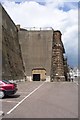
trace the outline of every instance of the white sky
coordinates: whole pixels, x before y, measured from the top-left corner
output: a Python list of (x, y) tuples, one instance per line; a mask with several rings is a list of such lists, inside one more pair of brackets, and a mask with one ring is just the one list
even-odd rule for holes
[[(72, 66), (76, 66), (78, 63), (78, 7), (77, 2), (74, 2), (75, 0), (70, 2), (68, 2), (68, 0), (35, 0), (0, 0), (2, 3), (4, 7), (8, 13), (11, 17), (15, 24), (20, 24), (22, 28), (27, 27), (53, 27), (54, 30), (60, 30), (62, 33), (62, 40), (64, 44), (66, 52), (66, 56), (68, 57), (68, 63)], [(20, 2), (19, 4), (15, 2)], [(76, 0), (77, 1), (79, 0)]]

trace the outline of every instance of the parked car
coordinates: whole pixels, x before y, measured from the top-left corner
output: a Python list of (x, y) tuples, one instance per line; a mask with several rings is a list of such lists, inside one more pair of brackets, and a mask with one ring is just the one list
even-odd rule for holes
[(17, 88), (17, 84), (9, 82), (8, 80), (0, 80), (0, 98), (4, 98), (5, 96), (9, 96), (15, 94), (18, 89)]

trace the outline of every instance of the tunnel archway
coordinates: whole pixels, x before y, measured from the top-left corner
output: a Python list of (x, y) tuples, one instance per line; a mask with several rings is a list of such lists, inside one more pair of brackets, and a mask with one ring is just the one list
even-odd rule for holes
[(46, 80), (46, 69), (42, 68), (36, 68), (32, 69), (32, 80), (35, 81), (42, 81)]
[(33, 81), (40, 81), (40, 74), (33, 74)]

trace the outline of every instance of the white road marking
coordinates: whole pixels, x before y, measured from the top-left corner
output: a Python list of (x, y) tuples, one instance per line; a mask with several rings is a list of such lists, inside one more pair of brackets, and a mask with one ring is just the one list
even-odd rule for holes
[(76, 83), (78, 86), (79, 84), (79, 83), (75, 81), (73, 82)]
[(9, 114), (14, 110), (25, 100), (31, 95), (39, 89), (45, 82), (44, 82), (40, 85), (29, 94), (23, 99), (15, 106), (8, 112), (6, 113)]
[(78, 83), (75, 84), (80, 85)]
[(14, 103), (18, 103), (18, 101), (1, 101), (4, 102)]

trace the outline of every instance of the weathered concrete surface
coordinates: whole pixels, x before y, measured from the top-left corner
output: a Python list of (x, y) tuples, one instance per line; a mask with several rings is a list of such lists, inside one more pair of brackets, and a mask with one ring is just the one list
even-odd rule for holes
[(32, 76), (32, 69), (38, 68), (42, 68), (46, 69), (46, 80), (49, 77), (55, 81), (58, 79), (60, 81), (65, 81), (65, 75), (67, 75), (67, 73), (65, 74), (66, 69), (64, 69), (64, 58), (63, 53), (65, 53), (65, 51), (61, 38), (61, 32), (59, 31), (55, 31), (51, 29), (52, 30), (28, 30), (28, 31), (23, 29), (19, 29), (18, 33), (19, 37), (20, 44), (21, 46), (23, 59), (24, 63), (27, 76), (33, 77)]
[[(2, 75), (3, 79), (22, 79), (26, 77), (27, 75), (27, 80), (32, 80), (33, 76), (32, 73), (32, 69), (38, 68), (39, 71), (39, 67), (41, 69), (45, 69), (46, 71), (46, 75), (45, 73), (46, 79), (46, 80), (50, 81), (53, 77), (54, 81), (57, 79), (60, 81), (65, 81), (65, 74), (66, 76), (64, 69), (64, 58), (63, 54), (64, 52), (64, 48), (63, 44), (61, 40), (61, 35), (60, 31), (55, 31), (51, 28), (50, 30), (28, 30), (20, 28), (20, 25), (16, 26), (10, 17), (4, 9), (2, 6), (2, 11), (0, 17), (1, 15), (0, 22), (2, 18), (2, 33), (0, 31), (0, 34), (2, 34), (2, 42), (1, 41), (2, 49), (2, 53), (1, 57), (2, 61)], [(39, 76), (41, 76), (40, 73)]]
[(2, 7), (0, 5), (0, 79), (2, 79)]
[(23, 60), (25, 64), (25, 67), (27, 76), (32, 76), (32, 69), (37, 68), (45, 68), (46, 70), (46, 76), (50, 76), (51, 64), (52, 47), (53, 31), (51, 30), (43, 30), (39, 31), (41, 30), (37, 31), (36, 30), (32, 31), (28, 31), (20, 30), (19, 33), (19, 39), (22, 51)]
[(2, 75), (3, 79), (20, 79), (24, 77), (24, 68), (22, 59), (20, 47), (18, 39), (18, 30), (16, 26), (10, 17), (4, 9), (2, 6), (2, 17), (0, 17), (1, 20), (2, 18), (2, 26), (1, 24), (2, 30)]

